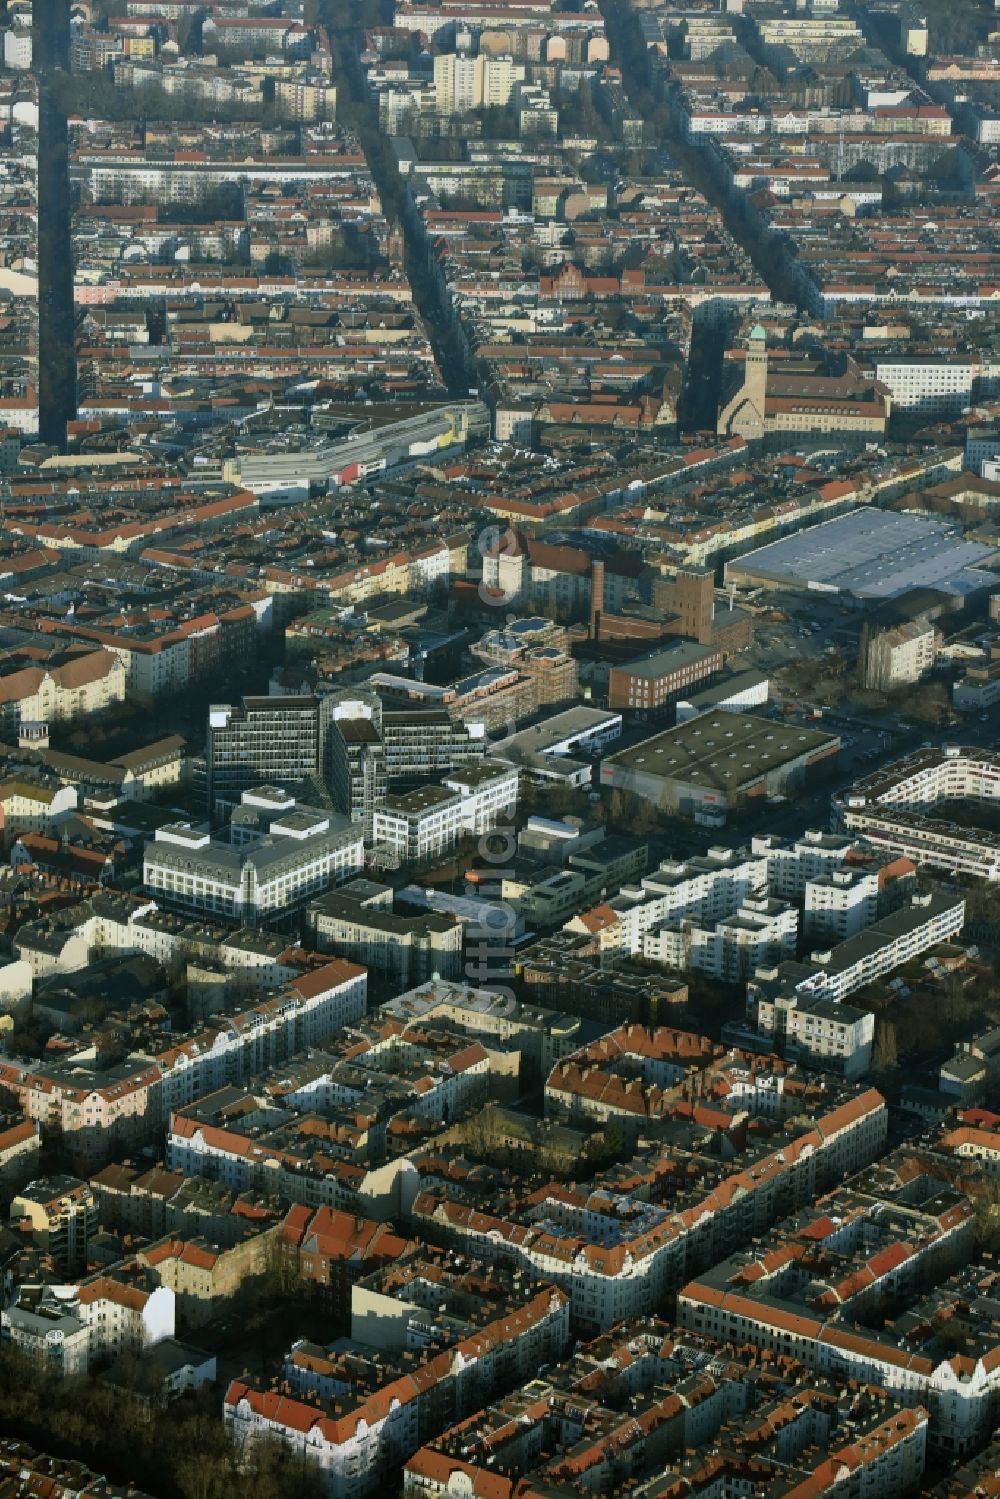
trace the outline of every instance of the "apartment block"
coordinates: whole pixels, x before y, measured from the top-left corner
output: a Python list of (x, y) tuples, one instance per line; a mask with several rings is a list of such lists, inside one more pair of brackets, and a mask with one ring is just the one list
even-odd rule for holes
[(948, 745), (919, 751), (869, 775), (833, 797), (833, 812), (838, 828), (860, 835), (874, 847), (948, 873), (995, 880), (1000, 878), (1000, 843), (992, 832), (950, 820), (946, 806), (952, 800), (992, 802), (1000, 793), (1000, 758), (988, 750)]
[(362, 965), (404, 989), (423, 982), (438, 974), (443, 978), (457, 978), (460, 972), (463, 941), (462, 924), (454, 918), (431, 912), (425, 915), (409, 916), (394, 914), (392, 888), (365, 881), (352, 881), (310, 903), (306, 913), (306, 925), (316, 950), (336, 953)]
[(507, 1315), (486, 1323), (449, 1348), (420, 1362), (419, 1377), (403, 1372), (385, 1382), (372, 1394), (349, 1397), (346, 1410), (332, 1412), (300, 1398), (288, 1398), (235, 1380), (227, 1389), (224, 1405), (225, 1422), (238, 1445), (261, 1435), (273, 1436), (317, 1466), (330, 1499), (375, 1491), (420, 1444), (422, 1434), (441, 1428), (445, 1410), (459, 1417), (472, 1414), (497, 1388), (524, 1377), (541, 1364), (561, 1356), (569, 1335), (569, 1299), (565, 1293), (545, 1286)]

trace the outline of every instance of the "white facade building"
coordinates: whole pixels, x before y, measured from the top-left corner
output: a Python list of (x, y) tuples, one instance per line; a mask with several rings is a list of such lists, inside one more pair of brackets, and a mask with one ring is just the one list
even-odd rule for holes
[(641, 954), (646, 934), (668, 922), (689, 918), (696, 921), (722, 920), (737, 911), (748, 899), (765, 891), (767, 884), (767, 860), (744, 849), (710, 848), (705, 855), (686, 861), (666, 861), (653, 873), (643, 877), (639, 885), (625, 886), (606, 906), (616, 919), (609, 933), (609, 944), (630, 955)]
[(5, 67), (19, 71), (30, 70), (32, 63), (32, 33), (30, 27), (14, 27), (3, 31), (3, 58)]
[(478, 108), (508, 105), (515, 84), (524, 78), (524, 66), (515, 64), (511, 56), (476, 55), (444, 53), (434, 57), (434, 86), (438, 113), (446, 115), (467, 113)]
[(517, 768), (491, 759), (445, 775), (440, 786), (425, 786), (404, 795), (388, 797), (383, 806), (375, 810), (373, 821), (373, 842), (378, 855), (393, 865), (434, 858), (447, 852), (466, 834), (480, 835), (497, 825), (503, 818), (512, 816), (517, 802), (519, 772)]
[(175, 1294), (167, 1287), (147, 1289), (109, 1273), (97, 1275), (78, 1285), (44, 1286), (38, 1296), (16, 1302), (2, 1312), (3, 1329), (17, 1350), (67, 1377), (85, 1374), (93, 1362), (139, 1352), (175, 1334)]
[(879, 877), (877, 872), (838, 867), (830, 873), (808, 878), (805, 883), (803, 928), (807, 936), (840, 942), (873, 923), (877, 920), (879, 897)]
[(981, 382), (985, 380), (988, 386), (996, 377), (993, 364), (984, 365), (978, 358), (963, 358), (952, 355), (931, 359), (902, 358), (896, 359), (876, 359), (874, 363), (876, 379), (887, 386), (891, 393), (894, 411), (932, 417), (955, 417), (972, 404)]
[[(290, 808), (267, 820), (267, 832), (251, 836), (234, 821), (229, 845), (212, 837), (206, 829), (179, 822), (159, 828), (144, 854), (143, 879), (149, 893), (166, 904), (196, 913), (215, 915), (252, 926), (268, 922), (298, 908), (336, 882), (362, 870), (364, 862), (363, 830), (359, 824), (320, 809), (296, 806), (289, 797)], [(251, 794), (244, 793), (243, 807)]]
[(689, 919), (677, 920), (647, 932), (643, 939), (642, 956), (648, 960), (675, 969), (696, 969), (722, 982), (736, 982), (749, 976), (756, 967), (794, 955), (798, 925), (798, 910), (787, 902), (760, 898), (747, 900), (731, 915), (714, 922), (703, 923)]
[(833, 814), (842, 830), (864, 837), (868, 843), (930, 867), (991, 880), (1000, 880), (1000, 837), (990, 831), (964, 826), (950, 820), (943, 805), (955, 800), (992, 802), (1000, 797), (1000, 756), (986, 749), (947, 746), (923, 750), (865, 777), (833, 799)]
[(793, 1056), (814, 1065), (829, 1066), (850, 1078), (862, 1076), (870, 1067), (874, 1028), (874, 1015), (841, 1003), (851, 994), (886, 975), (931, 948), (960, 934), (964, 921), (965, 901), (946, 893), (914, 895), (910, 904), (830, 948), (813, 952), (809, 960), (759, 968), (747, 988), (747, 1014), (760, 1035), (782, 1038)]

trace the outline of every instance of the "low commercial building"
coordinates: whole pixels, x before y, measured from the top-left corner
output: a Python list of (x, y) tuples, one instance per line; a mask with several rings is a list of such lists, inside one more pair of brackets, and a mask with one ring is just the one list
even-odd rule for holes
[(580, 851), (567, 855), (564, 868), (554, 870), (510, 898), (516, 909), (533, 928), (551, 927), (566, 921), (577, 912), (626, 882), (640, 877), (645, 869), (648, 855), (647, 847), (636, 840), (613, 836), (609, 836)]
[(601, 785), (629, 792), (688, 816), (717, 818), (749, 800), (788, 793), (835, 766), (840, 746), (840, 738), (798, 726), (789, 727), (753, 715), (722, 711), (703, 715), (607, 758), (601, 766)]
[(622, 734), (622, 717), (619, 712), (579, 706), (557, 713), (540, 723), (509, 736), (492, 748), (495, 758), (508, 759), (517, 763), (517, 757), (563, 758), (600, 753)]
[(891, 600), (917, 587), (933, 588), (960, 601), (995, 587), (995, 574), (987, 569), (997, 550), (987, 543), (963, 537), (956, 529), (952, 518), (893, 512), (869, 507), (854, 510), (791, 535), (725, 564), (726, 581), (741, 585), (791, 591), (815, 591), (873, 601)]
[(709, 686), (694, 692), (683, 692), (676, 701), (676, 722), (680, 724), (701, 714), (715, 710), (750, 712), (767, 705), (769, 694), (769, 678), (761, 672), (750, 670), (723, 678)]

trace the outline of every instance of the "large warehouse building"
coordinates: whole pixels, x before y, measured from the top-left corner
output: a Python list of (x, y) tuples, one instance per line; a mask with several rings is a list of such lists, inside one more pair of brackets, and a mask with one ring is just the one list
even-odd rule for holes
[(867, 506), (819, 524), (735, 559), (725, 566), (726, 581), (742, 585), (843, 594), (865, 600), (878, 601), (895, 598), (919, 587), (952, 594), (958, 601), (997, 585), (997, 575), (985, 567), (1000, 556), (992, 546), (966, 540), (952, 518), (889, 512)]
[(702, 817), (723, 814), (749, 799), (782, 794), (805, 783), (811, 777), (833, 767), (840, 747), (839, 738), (796, 726), (785, 726), (769, 719), (738, 712), (718, 711), (704, 714), (605, 759), (601, 769), (601, 784), (629, 792), (686, 815)]

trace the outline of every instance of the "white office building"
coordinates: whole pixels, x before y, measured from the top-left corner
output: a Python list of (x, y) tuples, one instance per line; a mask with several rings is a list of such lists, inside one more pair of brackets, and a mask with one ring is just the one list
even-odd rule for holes
[(293, 798), (272, 787), (248, 792), (234, 813), (229, 843), (212, 837), (207, 827), (178, 822), (160, 827), (144, 853), (143, 880), (149, 894), (167, 906), (197, 914), (209, 915), (252, 926), (273, 922), (299, 908), (333, 884), (361, 871), (365, 860), (362, 825), (324, 810), (296, 805)]
[(376, 856), (391, 866), (438, 857), (453, 849), (462, 836), (483, 834), (514, 813), (517, 801), (519, 773), (517, 768), (491, 759), (445, 775), (440, 786), (428, 785), (403, 795), (391, 796), (374, 812), (373, 839)]

